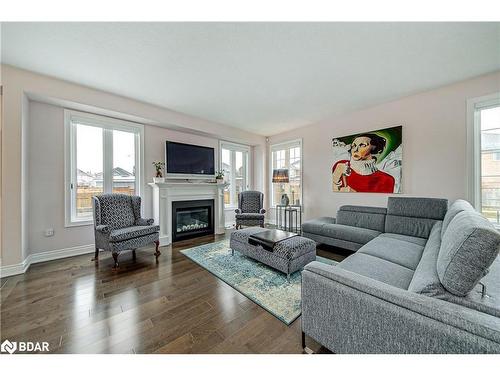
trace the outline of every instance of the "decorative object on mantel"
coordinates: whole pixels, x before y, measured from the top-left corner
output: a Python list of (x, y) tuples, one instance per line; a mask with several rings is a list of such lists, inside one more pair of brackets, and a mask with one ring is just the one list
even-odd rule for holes
[(289, 183), (289, 173), (288, 169), (274, 169), (273, 172), (272, 182), (281, 184), (281, 193), (282, 191), (281, 200), (281, 204), (285, 206), (289, 204), (290, 200), (286, 193), (284, 193), (284, 185), (285, 183)]
[(225, 172), (223, 169), (221, 170), (216, 171), (216, 182), (219, 184), (221, 184), (225, 181), (223, 181), (225, 173)]
[(156, 183), (163, 183), (165, 182), (165, 178), (163, 176), (162, 171), (163, 167), (164, 169), (165, 163), (160, 161), (155, 161), (152, 163), (155, 167), (156, 171), (156, 175), (157, 176), (153, 177), (153, 182)]

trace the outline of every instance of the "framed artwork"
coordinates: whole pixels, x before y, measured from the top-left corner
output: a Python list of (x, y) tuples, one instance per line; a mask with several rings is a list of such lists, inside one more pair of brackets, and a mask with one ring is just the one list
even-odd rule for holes
[(332, 174), (332, 188), (334, 192), (392, 193), (401, 193), (402, 165), (402, 125), (378, 130), (341, 137), (332, 138), (333, 157)]

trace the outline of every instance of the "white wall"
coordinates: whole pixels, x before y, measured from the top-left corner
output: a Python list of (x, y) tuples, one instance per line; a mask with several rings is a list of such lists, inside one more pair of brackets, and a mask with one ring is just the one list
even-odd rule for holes
[(305, 218), (309, 218), (329, 215), (334, 216), (339, 206), (346, 204), (355, 204), (379, 206), (386, 205), (388, 194), (360, 193), (334, 193), (331, 189), (331, 170), (333, 162), (332, 158), (331, 139), (337, 136), (342, 136), (399, 125), (403, 125), (403, 195), (431, 197), (443, 197), (452, 200), (466, 197), (466, 100), (500, 91), (500, 72), (483, 76), (359, 111), (333, 117), (312, 125), (270, 137), (270, 144), (299, 138), (303, 138), (303, 179)]
[[(75, 246), (92, 244), (93, 240), (91, 227), (63, 228), (64, 203), (63, 184), (64, 168), (63, 114), (62, 106), (99, 113), (141, 122), (147, 125), (145, 129), (145, 176), (150, 179), (153, 174), (152, 160), (164, 159), (164, 140), (169, 139), (217, 147), (217, 140), (221, 139), (256, 146), (264, 150), (265, 141), (264, 137), (231, 127), (211, 122), (156, 106), (8, 66), (1, 64), (1, 72), (3, 88), (2, 139), (2, 195), (1, 218), (2, 231), (1, 261), (2, 267), (19, 265), (31, 254)], [(151, 213), (149, 187), (145, 186), (145, 213)], [(46, 238), (42, 234), (47, 227), (55, 227), (55, 236)], [(258, 190), (266, 185), (255, 185)], [(254, 168), (262, 169), (254, 163)], [(32, 99), (28, 104), (27, 96)]]

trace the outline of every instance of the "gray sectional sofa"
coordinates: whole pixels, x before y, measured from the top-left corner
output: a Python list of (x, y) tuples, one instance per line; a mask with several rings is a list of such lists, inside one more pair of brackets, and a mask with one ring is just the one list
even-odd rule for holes
[(498, 255), (500, 244), (500, 234), (487, 219), (478, 214), (466, 201), (458, 200), (447, 209), (447, 201), (442, 199), (389, 197), (388, 208), (347, 206), (341, 207), (336, 218), (323, 218), (303, 223), (303, 235), (317, 241), (357, 251), (335, 266), (314, 262), (308, 264), (302, 274), (302, 319), (303, 341), (306, 334), (335, 353), (500, 353), (500, 259)]

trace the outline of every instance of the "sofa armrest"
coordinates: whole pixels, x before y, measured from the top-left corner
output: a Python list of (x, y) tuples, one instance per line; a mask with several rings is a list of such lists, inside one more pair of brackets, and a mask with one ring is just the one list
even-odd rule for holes
[(260, 209), (259, 212), (261, 214), (265, 214), (266, 212), (266, 210), (264, 209)]
[(302, 274), (302, 328), (305, 333), (334, 352), (341, 353), (459, 353), (496, 352), (500, 351), (500, 318), (472, 310), (466, 307), (404, 290), (337, 267), (317, 262), (312, 262), (306, 266)]
[(150, 218), (148, 219), (140, 218), (135, 221), (135, 225), (140, 226), (149, 226), (153, 225), (154, 221), (154, 219)]
[(104, 234), (106, 234), (110, 233), (110, 229), (108, 225), (97, 225), (95, 228), (95, 230)]
[(238, 208), (239, 209), (235, 209), (235, 213), (237, 214), (241, 214), (242, 212), (242, 210)]

